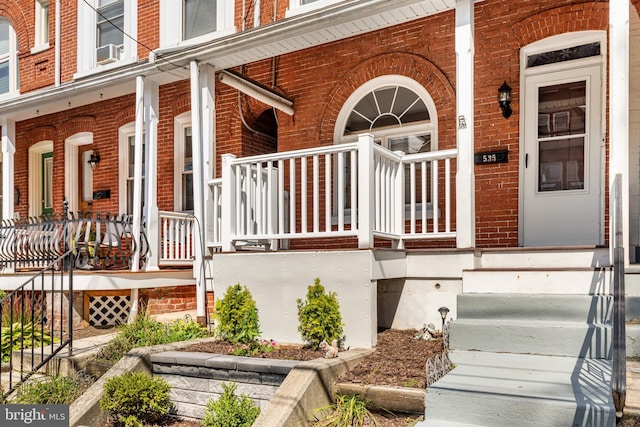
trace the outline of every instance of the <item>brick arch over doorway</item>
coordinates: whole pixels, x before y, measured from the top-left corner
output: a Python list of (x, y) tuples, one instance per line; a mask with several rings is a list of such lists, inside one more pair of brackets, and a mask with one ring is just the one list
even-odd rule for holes
[(322, 115), (320, 134), (320, 141), (322, 145), (329, 145), (333, 144), (334, 129), (340, 110), (348, 98), (356, 89), (374, 78), (386, 75), (403, 75), (414, 80), (423, 86), (430, 94), (435, 104), (438, 116), (439, 130), (438, 128), (439, 139), (446, 146), (455, 145), (455, 129), (451, 123), (455, 123), (455, 91), (452, 84), (444, 73), (430, 61), (418, 55), (405, 53), (392, 53), (375, 56), (360, 63), (347, 72), (349, 77), (335, 86), (330, 94)]

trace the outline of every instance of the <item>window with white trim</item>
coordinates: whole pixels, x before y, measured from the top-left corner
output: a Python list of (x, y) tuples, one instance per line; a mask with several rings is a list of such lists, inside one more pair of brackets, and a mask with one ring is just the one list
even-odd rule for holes
[(49, 0), (35, 0), (35, 39), (34, 48), (44, 48), (48, 47), (49, 41)]
[[(132, 214), (134, 210), (133, 202), (134, 196), (135, 158), (135, 124), (131, 123), (120, 128), (120, 148), (119, 152), (120, 162), (120, 211), (125, 213)], [(145, 185), (144, 183), (146, 171), (145, 164), (145, 152), (144, 135), (143, 135), (142, 158), (142, 200), (145, 201)]]
[(175, 173), (174, 180), (174, 206), (177, 211), (188, 212), (193, 212), (194, 208), (193, 177), (192, 138), (192, 130), (190, 113), (185, 113), (175, 118), (174, 136), (175, 134), (174, 149), (175, 158), (174, 169)]
[(289, 6), (286, 12), (286, 17), (292, 16), (323, 8), (324, 7), (338, 3), (345, 0), (289, 0)]
[(131, 62), (135, 61), (137, 54), (137, 47), (135, 41), (137, 37), (137, 0), (78, 0), (78, 23), (77, 27), (78, 71), (80, 75), (87, 73), (117, 66), (127, 61)]
[(15, 94), (18, 90), (19, 79), (18, 76), (17, 46), (17, 40), (15, 32), (11, 24), (7, 19), (0, 17), (0, 96), (11, 94)]
[[(334, 140), (340, 143), (355, 142), (359, 133), (373, 133), (375, 142), (393, 151), (399, 151), (408, 154), (428, 152), (437, 149), (437, 117), (433, 100), (425, 89), (412, 79), (402, 76), (390, 75), (376, 78), (364, 84), (353, 93), (345, 103), (338, 117)], [(416, 203), (422, 203), (421, 189), (419, 183), (416, 192)], [(422, 182), (422, 171), (416, 170), (416, 183)], [(410, 187), (405, 185), (405, 201), (410, 199)], [(430, 168), (428, 166), (425, 176), (428, 185), (431, 178)], [(405, 183), (409, 180), (409, 167), (405, 171)], [(347, 205), (351, 201), (348, 193), (345, 197)], [(428, 203), (431, 191), (426, 191)], [(348, 176), (344, 181), (348, 182)]]
[(234, 5), (233, 0), (160, 0), (160, 48), (201, 43), (235, 32), (233, 19)]

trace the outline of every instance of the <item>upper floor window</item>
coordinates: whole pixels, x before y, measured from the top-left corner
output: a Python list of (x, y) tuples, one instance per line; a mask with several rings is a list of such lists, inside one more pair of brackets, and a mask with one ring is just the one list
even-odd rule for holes
[(160, 0), (160, 42), (161, 48), (170, 47), (178, 45), (202, 43), (215, 38), (232, 33), (234, 29), (233, 19), (234, 5), (233, 0)]
[(17, 41), (15, 32), (8, 20), (0, 17), (0, 96), (10, 94), (18, 91), (18, 73), (17, 50)]
[(289, 6), (286, 12), (286, 17), (292, 16), (304, 13), (331, 5), (339, 2), (344, 0), (289, 0)]
[(109, 45), (113, 45), (119, 50), (122, 48), (124, 40), (124, 0), (99, 0), (97, 12), (97, 27), (96, 46), (98, 50)]
[(49, 0), (35, 0), (35, 39), (34, 48), (47, 48), (49, 43)]
[(137, 0), (78, 0), (78, 33), (77, 37), (78, 59), (78, 73), (81, 75), (96, 69), (100, 70), (111, 65), (118, 65), (125, 60), (134, 61), (137, 54), (137, 47), (135, 41), (137, 37)]

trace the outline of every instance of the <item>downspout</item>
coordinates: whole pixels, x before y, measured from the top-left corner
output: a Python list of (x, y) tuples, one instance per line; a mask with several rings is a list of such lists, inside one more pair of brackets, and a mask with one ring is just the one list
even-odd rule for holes
[(61, 80), (61, 63), (60, 65), (61, 50), (60, 41), (61, 43), (60, 27), (61, 29), (60, 21), (61, 17), (60, 6), (60, 0), (56, 0), (55, 7), (55, 51), (55, 74), (54, 83), (56, 87), (60, 86)]

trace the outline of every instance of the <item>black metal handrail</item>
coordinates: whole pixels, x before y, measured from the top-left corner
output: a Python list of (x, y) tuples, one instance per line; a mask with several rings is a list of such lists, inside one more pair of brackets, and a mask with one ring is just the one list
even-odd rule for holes
[(133, 228), (133, 216), (125, 214), (106, 214), (87, 212), (76, 214), (72, 213), (54, 214), (18, 219), (4, 220), (0, 222), (0, 266), (5, 268), (10, 267), (14, 270), (42, 269), (64, 253), (66, 249), (72, 249), (76, 255), (76, 267), (80, 269), (130, 269), (135, 251), (139, 247), (139, 257), (141, 265), (145, 263), (149, 250), (145, 227), (141, 227), (139, 239), (134, 239)]
[(0, 298), (0, 330), (2, 334), (2, 345), (1, 352), (3, 367), (8, 366), (8, 371), (3, 377), (1, 394), (6, 398), (21, 384), (26, 381), (66, 347), (72, 353), (73, 331), (73, 274), (76, 256), (73, 250), (69, 250), (4, 297)]
[(625, 266), (623, 236), (622, 207), (622, 178), (620, 174), (615, 176), (612, 194), (612, 205), (611, 209), (613, 217), (612, 245), (613, 253), (613, 294), (614, 298), (613, 315), (613, 329), (612, 394), (617, 416), (621, 416), (625, 405), (626, 395), (626, 332), (625, 323), (626, 319), (625, 310)]

